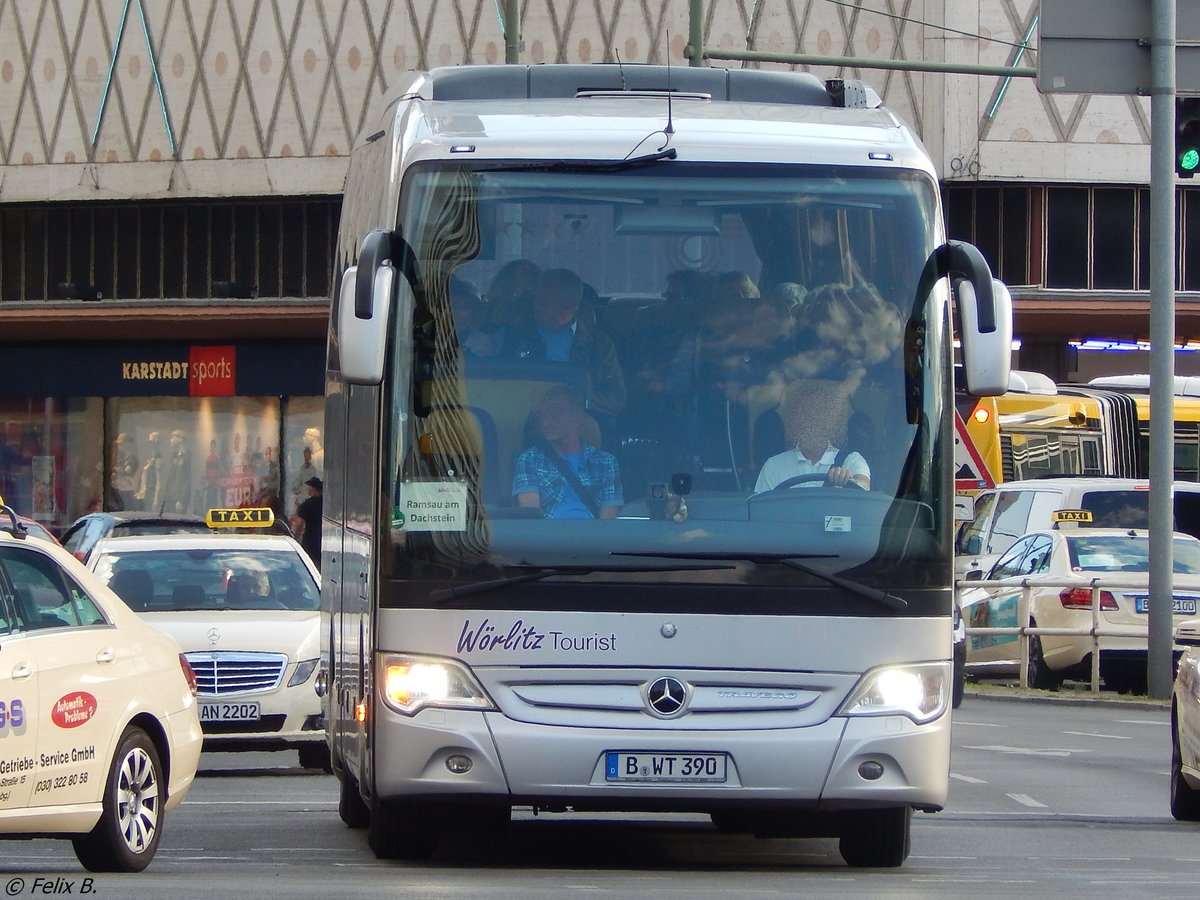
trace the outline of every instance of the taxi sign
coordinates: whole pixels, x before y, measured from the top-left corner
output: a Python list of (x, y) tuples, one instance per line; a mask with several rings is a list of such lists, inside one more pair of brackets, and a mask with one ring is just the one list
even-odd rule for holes
[(214, 508), (207, 511), (205, 521), (210, 528), (234, 527), (252, 527), (267, 528), (274, 524), (274, 511), (270, 508)]
[(1052, 513), (1051, 520), (1056, 524), (1064, 522), (1083, 523), (1089, 523), (1093, 522), (1093, 515), (1091, 511), (1080, 509), (1060, 509)]

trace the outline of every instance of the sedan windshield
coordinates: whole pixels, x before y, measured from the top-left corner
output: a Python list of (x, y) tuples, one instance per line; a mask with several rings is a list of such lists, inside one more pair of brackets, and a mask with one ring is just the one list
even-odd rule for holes
[[(1143, 535), (1137, 536), (1090, 536), (1083, 534), (1068, 539), (1068, 545), (1073, 571), (1149, 572), (1149, 539)], [(1173, 543), (1173, 571), (1178, 574), (1200, 574), (1200, 540), (1176, 537)]]
[(151, 551), (108, 553), (98, 562), (95, 572), (136, 612), (150, 612), (198, 610), (315, 610), (320, 608), (319, 588), (299, 555), (294, 552), (235, 549), (164, 549)]

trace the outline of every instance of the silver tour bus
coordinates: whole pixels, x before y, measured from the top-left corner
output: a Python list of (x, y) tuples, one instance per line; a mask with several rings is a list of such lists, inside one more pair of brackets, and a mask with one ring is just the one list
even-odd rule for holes
[(937, 812), (947, 797), (952, 639), (953, 375), (957, 340), (966, 390), (984, 396), (1007, 388), (1012, 302), (975, 247), (945, 240), (935, 168), (915, 136), (863, 84), (792, 72), (607, 65), (462, 66), (416, 73), (354, 147), (347, 176), (328, 340), (323, 554), (324, 692), (343, 821), (364, 828), (378, 858), (423, 858), (447, 832), (504, 828), (514, 807), (539, 812), (666, 811), (710, 814), (714, 827), (762, 835), (836, 836), (849, 866), (898, 866), (907, 858), (912, 811)]

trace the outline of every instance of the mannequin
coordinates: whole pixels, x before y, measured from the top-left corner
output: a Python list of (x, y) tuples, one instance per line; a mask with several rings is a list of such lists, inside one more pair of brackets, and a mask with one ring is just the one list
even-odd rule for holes
[(148, 435), (147, 439), (151, 449), (149, 457), (143, 465), (141, 476), (141, 486), (136, 495), (139, 507), (146, 510), (159, 510), (159, 499), (161, 464), (160, 433), (152, 430)]
[(166, 464), (166, 473), (163, 485), (161, 499), (162, 505), (160, 511), (164, 513), (183, 513), (189, 511), (192, 479), (191, 456), (185, 441), (185, 432), (181, 429), (175, 429), (170, 436), (170, 449)]
[(135, 446), (128, 433), (122, 432), (116, 438), (113, 455), (112, 484), (120, 501), (121, 509), (133, 509), (139, 486), (141, 468)]
[(323, 469), (323, 448), (321, 438), (321, 430), (315, 427), (308, 427), (304, 433), (303, 440), (305, 448), (311, 451), (311, 463), (319, 475)]

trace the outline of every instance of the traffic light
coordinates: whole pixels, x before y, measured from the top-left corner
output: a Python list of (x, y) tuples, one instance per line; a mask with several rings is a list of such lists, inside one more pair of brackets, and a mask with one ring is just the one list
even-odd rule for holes
[(1191, 178), (1200, 166), (1200, 97), (1176, 97), (1175, 133), (1175, 167), (1178, 177)]

